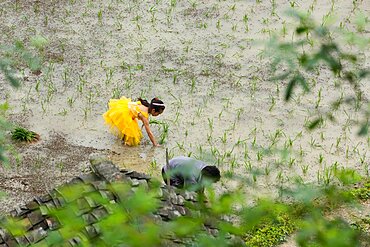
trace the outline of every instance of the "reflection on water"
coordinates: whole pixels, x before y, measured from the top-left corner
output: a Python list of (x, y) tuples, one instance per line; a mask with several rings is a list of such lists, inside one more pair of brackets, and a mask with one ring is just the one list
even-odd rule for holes
[(110, 157), (113, 163), (124, 169), (133, 170), (140, 172), (146, 173), (155, 176), (160, 176), (160, 171), (165, 161), (165, 149), (161, 147), (154, 148), (151, 144), (147, 145), (141, 145), (133, 147), (126, 146), (122, 144), (118, 139), (111, 147), (112, 153)]

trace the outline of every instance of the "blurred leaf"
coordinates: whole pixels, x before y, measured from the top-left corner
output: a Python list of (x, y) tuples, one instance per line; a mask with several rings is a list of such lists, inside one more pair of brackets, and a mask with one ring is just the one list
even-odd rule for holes
[(179, 217), (174, 221), (170, 223), (170, 230), (172, 230), (176, 235), (180, 237), (184, 237), (189, 236), (198, 232), (201, 228), (203, 223), (199, 218), (197, 219), (189, 217)]
[(345, 185), (352, 184), (356, 183), (362, 180), (362, 178), (356, 170), (345, 168), (343, 168), (335, 171), (335, 175), (338, 179), (341, 182)]
[(274, 81), (279, 80), (283, 80), (287, 78), (291, 73), (291, 71), (289, 71), (282, 74), (278, 75), (277, 75), (273, 77), (272, 77), (268, 80)]
[(359, 78), (363, 78), (367, 77), (370, 73), (370, 71), (368, 70), (360, 70), (359, 74)]
[(309, 130), (312, 130), (316, 128), (321, 124), (322, 124), (323, 120), (322, 117), (320, 117), (316, 119), (312, 121), (311, 121), (307, 127)]
[(368, 15), (367, 15), (362, 12), (358, 12), (356, 15), (355, 20), (356, 27), (359, 32), (361, 32), (365, 30), (366, 26), (369, 22), (369, 20)]
[(20, 236), (25, 234), (26, 230), (26, 223), (23, 221), (18, 220), (11, 217), (8, 217), (4, 220), (2, 220), (1, 225), (2, 228), (8, 229), (13, 236)]
[(45, 37), (41, 35), (37, 35), (33, 37), (31, 37), (30, 43), (31, 41), (31, 45), (40, 50), (44, 48), (49, 42), (46, 38), (47, 37)]
[(341, 53), (340, 56), (341, 58), (354, 63), (358, 61), (356, 60), (358, 60), (356, 55), (351, 54)]
[(293, 90), (296, 84), (297, 80), (296, 76), (294, 76), (293, 79), (290, 80), (287, 86), (285, 93), (285, 101), (289, 101), (291, 97)]
[(20, 86), (20, 82), (19, 81), (14, 75), (14, 74), (7, 72), (5, 74), (5, 78), (10, 82), (13, 87), (18, 87)]
[(155, 198), (153, 194), (147, 192), (144, 188), (140, 187), (139, 188), (139, 189), (135, 191), (135, 194), (134, 194), (128, 198), (125, 202), (125, 207), (130, 210), (132, 214), (139, 214), (143, 215), (144, 214), (153, 212), (158, 206), (159, 204), (158, 199)]
[[(6, 197), (7, 195), (5, 192), (1, 191), (0, 192), (0, 199), (2, 199)], [(1, 149), (0, 151), (0, 162), (1, 160)]]
[(239, 236), (245, 234), (245, 229), (244, 231), (243, 227), (239, 227), (235, 226), (231, 223), (227, 222), (220, 222), (218, 225), (219, 229), (224, 232), (227, 233), (233, 234)]
[(9, 108), (9, 104), (7, 101), (2, 104), (0, 104), (0, 117), (1, 115), (2, 117)]
[(316, 186), (312, 184), (298, 184), (297, 187), (289, 189), (285, 189), (281, 192), (285, 195), (293, 199), (294, 202), (306, 204), (311, 204), (315, 198), (321, 197), (322, 193), (322, 192), (319, 187)]
[(325, 219), (322, 215), (318, 214), (314, 214), (302, 222), (302, 226), (297, 235), (297, 243), (302, 247), (316, 246), (335, 247), (349, 247), (360, 246), (358, 239), (358, 233), (354, 230), (346, 223), (340, 219), (330, 221)]
[(31, 54), (28, 54), (24, 56), (24, 60), (27, 62), (27, 66), (29, 67), (31, 71), (36, 71), (41, 69), (42, 62), (40, 58), (36, 56), (32, 56)]
[(358, 131), (358, 135), (362, 136), (366, 136), (368, 133), (369, 128), (369, 124), (368, 122), (364, 124), (361, 126), (359, 133)]
[(300, 26), (296, 28), (296, 33), (298, 34), (305, 33), (306, 33), (311, 29), (307, 26)]

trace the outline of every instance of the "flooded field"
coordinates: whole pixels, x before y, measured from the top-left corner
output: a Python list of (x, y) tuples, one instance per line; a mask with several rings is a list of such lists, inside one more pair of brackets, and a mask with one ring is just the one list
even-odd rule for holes
[[(335, 87), (336, 80), (325, 66), (313, 75), (314, 86), (307, 95), (297, 89), (294, 99), (287, 104), (284, 100), (286, 82), (270, 82), (269, 60), (262, 56), (265, 42), (276, 33), (287, 40), (293, 40), (296, 20), (287, 16), (285, 11), (291, 8), (310, 12), (317, 23), (355, 30), (356, 14), (370, 15), (370, 5), (368, 1), (335, 0), (331, 1), (257, 1), (187, 1), (183, 0), (131, 1), (2, 1), (0, 3), (0, 44), (11, 44), (17, 39), (29, 45), (30, 37), (43, 36), (48, 42), (41, 52), (44, 62), (41, 75), (34, 75), (27, 68), (18, 75), (24, 79), (20, 89), (12, 89), (0, 75), (0, 102), (8, 101), (11, 107), (8, 113), (11, 120), (40, 134), (41, 142), (19, 149), (21, 156), (47, 156), (54, 147), (50, 144), (56, 133), (71, 147), (86, 153), (86, 160), (80, 157), (74, 161), (68, 160), (69, 154), (56, 145), (54, 150), (42, 166), (56, 166), (73, 162), (73, 168), (63, 169), (62, 174), (72, 171), (71, 176), (85, 169), (89, 152), (99, 152), (109, 155), (114, 162), (122, 167), (152, 174), (157, 177), (165, 161), (165, 148), (169, 148), (170, 156), (184, 155), (199, 158), (220, 167), (224, 173), (231, 172), (255, 181), (250, 193), (255, 194), (273, 191), (276, 185), (301, 180), (306, 182), (325, 183), (335, 182), (330, 167), (354, 168), (362, 175), (369, 175), (370, 138), (357, 136), (359, 126), (355, 123), (361, 118), (361, 114), (349, 108), (334, 113), (337, 122), (325, 122), (320, 129), (309, 131), (304, 127), (312, 116), (324, 109), (343, 92), (350, 92), (349, 86)], [(164, 140), (161, 147), (153, 148), (145, 132), (140, 147), (126, 147), (110, 133), (102, 118), (109, 100), (121, 96), (150, 99), (156, 96), (166, 103), (166, 111), (155, 119), (160, 123), (151, 125), (157, 140)], [(369, 67), (369, 49), (357, 51), (353, 46), (345, 46), (356, 51), (365, 66)], [(370, 86), (368, 80), (363, 82), (364, 97), (369, 98)], [(19, 162), (22, 166), (33, 167), (34, 158)], [(225, 179), (218, 189), (235, 185)], [(369, 29), (360, 33), (369, 39)], [(39, 172), (38, 168), (30, 169), (30, 174)], [(260, 171), (256, 177), (254, 171)]]

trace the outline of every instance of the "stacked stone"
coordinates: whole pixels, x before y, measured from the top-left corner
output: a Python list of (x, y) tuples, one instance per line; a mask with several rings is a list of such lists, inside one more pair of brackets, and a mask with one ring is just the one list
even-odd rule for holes
[[(83, 194), (96, 191), (109, 201), (119, 202), (119, 196), (113, 193), (109, 189), (109, 184), (115, 182), (123, 182), (131, 185), (132, 194), (140, 187), (147, 189), (151, 187), (151, 179), (148, 175), (134, 171), (125, 170), (121, 170), (110, 161), (99, 157), (90, 159), (92, 172), (77, 177), (67, 184), (53, 190), (46, 195), (40, 197), (36, 197), (30, 202), (11, 211), (10, 216), (19, 221), (25, 226), (26, 232), (24, 235), (15, 237), (10, 233), (4, 229), (0, 229), (0, 246), (25, 246), (37, 243), (37, 246), (48, 246), (47, 237), (53, 231), (53, 236), (62, 237), (58, 231), (60, 225), (57, 220), (47, 215), (49, 210), (63, 207), (68, 203), (63, 196), (61, 191), (71, 185), (78, 184), (84, 184), (84, 190), (79, 198), (76, 198), (80, 211), (77, 216), (83, 218), (87, 224), (84, 234), (91, 239), (98, 238), (99, 234), (99, 230), (94, 227), (94, 223), (98, 222), (109, 214), (105, 208), (88, 198)], [(197, 204), (197, 194), (193, 192), (181, 191), (174, 188), (163, 185), (158, 190), (158, 198), (162, 201), (159, 209), (152, 215), (155, 220), (164, 221), (170, 221), (180, 216), (191, 215), (198, 212), (189, 209), (189, 205), (194, 209)], [(169, 246), (183, 243), (184, 240), (177, 240), (175, 236), (167, 236), (171, 243)], [(204, 229), (211, 234), (216, 235), (218, 230), (208, 224)], [(74, 246), (80, 244), (80, 239), (76, 237), (69, 240), (69, 245)]]

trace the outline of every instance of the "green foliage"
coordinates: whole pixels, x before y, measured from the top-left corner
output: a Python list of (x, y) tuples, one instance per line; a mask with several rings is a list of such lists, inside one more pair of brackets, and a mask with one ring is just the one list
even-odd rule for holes
[(40, 138), (38, 134), (34, 132), (21, 127), (17, 127), (10, 133), (12, 134), (11, 136), (13, 140), (18, 141), (31, 142), (35, 142), (39, 140)]
[[(294, 92), (299, 85), (305, 92), (309, 92), (312, 87), (309, 82), (313, 72), (318, 73), (323, 67), (329, 69), (334, 77), (350, 85), (353, 91), (353, 97), (349, 91), (344, 100), (334, 100), (330, 109), (321, 114), (307, 126), (310, 130), (318, 127), (326, 118), (332, 121), (336, 120), (331, 112), (338, 109), (340, 105), (345, 104), (356, 108), (364, 103), (365, 107), (361, 108), (363, 111), (363, 118), (358, 135), (368, 135), (370, 110), (366, 108), (366, 100), (363, 96), (364, 92), (362, 91), (360, 81), (369, 75), (370, 71), (363, 67), (363, 63), (356, 54), (347, 53), (345, 48), (342, 48), (339, 42), (333, 39), (332, 33), (335, 32), (341, 34), (337, 36), (352, 37), (347, 38), (348, 42), (355, 40), (362, 40), (366, 45), (360, 45), (367, 48), (370, 43), (370, 39), (362, 39), (353, 33), (335, 30), (331, 30), (328, 26), (322, 25), (318, 25), (306, 14), (293, 11), (289, 13), (298, 20), (299, 24), (295, 29), (296, 41), (290, 42), (281, 41), (277, 36), (272, 37), (266, 46), (265, 53), (271, 60), (271, 68), (274, 75), (271, 79), (275, 81), (287, 81), (284, 99), (288, 101), (292, 98)], [(363, 19), (359, 18), (360, 27), (364, 25)]]
[[(290, 196), (292, 203), (284, 203), (271, 200), (260, 200), (254, 205), (246, 205), (245, 194), (240, 191), (231, 191), (217, 195), (214, 190), (207, 188), (207, 201), (199, 193), (198, 204), (187, 207), (194, 212), (187, 216), (177, 218), (170, 222), (157, 221), (153, 214), (162, 202), (158, 196), (159, 183), (153, 183), (149, 190), (139, 187), (133, 193), (130, 185), (123, 183), (113, 183), (106, 188), (119, 200), (115, 200), (103, 193), (91, 189), (91, 185), (79, 184), (63, 187), (58, 189), (59, 200), (63, 206), (57, 208), (41, 206), (40, 211), (43, 215), (56, 219), (62, 227), (55, 231), (50, 231), (45, 240), (34, 246), (62, 246), (72, 239), (78, 239), (81, 246), (115, 246), (123, 244), (127, 246), (165, 246), (166, 240), (175, 238), (186, 243), (190, 246), (243, 246), (239, 243), (230, 241), (228, 236), (232, 234), (243, 237), (247, 246), (275, 246), (284, 241), (287, 236), (298, 230), (297, 240), (298, 246), (359, 246), (358, 236), (365, 223), (361, 221), (361, 227), (355, 229), (341, 219), (329, 220), (322, 215), (327, 211), (329, 205), (334, 205), (342, 195), (336, 190), (329, 190), (325, 188), (314, 190), (315, 196)], [(17, 236), (23, 235), (25, 231), (24, 221), (20, 221), (10, 218), (2, 222), (2, 226)], [(204, 224), (218, 229), (218, 235), (214, 237), (204, 232)], [(234, 217), (238, 223), (219, 220), (226, 216)], [(95, 219), (92, 223), (86, 216), (85, 212), (90, 214), (93, 210)], [(302, 192), (302, 187), (298, 187), (295, 191), (296, 195)], [(296, 199), (305, 198), (306, 202)]]
[(268, 200), (263, 200), (258, 202), (256, 206), (247, 210), (244, 215), (245, 224), (248, 224), (247, 231), (245, 235), (246, 245), (252, 247), (257, 246), (262, 247), (275, 246), (287, 239), (285, 238), (294, 232), (296, 228), (296, 222), (297, 217), (301, 217), (301, 207), (297, 205), (275, 202)]
[[(114, 246), (120, 243), (125, 243), (129, 246), (160, 246), (160, 227), (154, 224), (154, 220), (150, 217), (150, 213), (158, 207), (158, 201), (151, 192), (147, 192), (140, 188), (135, 194), (130, 191), (131, 187), (125, 184), (118, 183), (111, 186), (110, 191), (114, 193), (121, 199), (121, 203), (115, 203), (96, 191), (88, 193), (89, 187), (85, 185), (75, 185), (72, 187), (64, 187), (60, 191), (67, 203), (64, 207), (51, 210), (45, 207), (42, 209), (49, 215), (57, 219), (63, 227), (59, 231), (49, 235), (46, 240), (49, 245), (62, 245), (67, 243), (70, 238), (77, 237), (80, 239), (83, 246), (88, 246), (100, 241), (102, 246)], [(89, 227), (88, 222), (82, 217), (75, 217), (93, 206), (98, 206), (98, 209), (103, 212), (94, 225), (95, 230), (100, 234), (99, 238), (89, 235), (86, 231)], [(83, 192), (87, 192), (84, 197), (80, 198)]]
[(3, 103), (5, 104), (0, 104), (0, 164), (3, 163), (7, 163), (7, 159), (5, 155), (6, 147), (6, 137), (5, 133), (10, 129), (10, 125), (6, 120), (6, 111), (8, 110), (9, 106), (7, 102)]
[[(33, 54), (27, 49), (25, 47), (23, 43), (17, 40), (14, 45), (10, 46), (0, 46), (0, 70), (4, 75), (6, 79), (10, 82), (12, 86), (17, 87), (20, 85), (20, 80), (16, 75), (18, 69), (25, 66), (31, 69), (31, 71), (36, 71), (41, 69), (41, 59), (37, 56)], [(42, 49), (46, 45), (45, 40), (43, 40), (38, 36), (34, 36), (36, 37), (31, 38), (31, 44), (38, 49)]]
[(347, 223), (339, 219), (332, 220), (328, 220), (319, 213), (314, 213), (309, 219), (302, 222), (299, 230), (297, 236), (297, 241), (300, 247), (316, 246), (337, 247), (350, 247), (359, 246), (358, 236), (359, 238), (359, 232), (355, 230)]
[(341, 169), (335, 171), (335, 175), (341, 183), (345, 185), (352, 184), (359, 182), (363, 179), (362, 178), (358, 173), (358, 172), (352, 169)]
[(32, 46), (38, 49), (39, 50), (43, 50), (49, 42), (45, 37), (40, 35), (35, 35), (37, 36), (32, 37), (30, 41)]
[(293, 221), (287, 215), (278, 216), (275, 220), (270, 220), (261, 224), (252, 231), (248, 232), (248, 236), (246, 239), (246, 246), (253, 246), (266, 247), (275, 246), (284, 241), (286, 237), (293, 233), (296, 227)]
[(353, 195), (357, 198), (361, 199), (362, 200), (369, 200), (370, 198), (370, 181), (367, 181), (364, 185), (363, 187), (357, 188), (350, 191), (352, 195)]
[[(0, 72), (4, 75), (6, 80), (14, 87), (20, 87), (20, 80), (17, 74), (18, 70), (23, 66), (29, 67), (32, 71), (36, 71), (40, 70), (41, 66), (41, 60), (38, 56), (34, 55), (28, 50), (27, 50), (22, 42), (18, 41), (11, 46), (0, 46)], [(5, 133), (11, 128), (11, 124), (7, 122), (6, 118), (5, 113), (9, 106), (7, 102), (0, 104), (0, 164), (7, 164), (8, 161), (5, 154), (7, 147)], [(31, 42), (34, 47), (41, 49), (46, 45), (45, 40), (43, 40), (37, 36), (31, 39)], [(31, 137), (32, 140), (36, 137), (31, 135), (27, 135), (24, 137)]]

